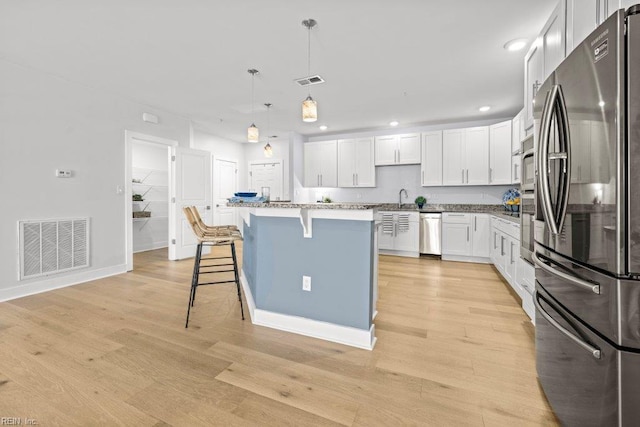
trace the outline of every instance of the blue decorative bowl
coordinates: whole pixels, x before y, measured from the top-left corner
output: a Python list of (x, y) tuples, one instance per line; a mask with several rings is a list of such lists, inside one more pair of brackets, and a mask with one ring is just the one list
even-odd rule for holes
[(234, 194), (237, 197), (254, 197), (258, 194), (255, 192), (238, 192)]

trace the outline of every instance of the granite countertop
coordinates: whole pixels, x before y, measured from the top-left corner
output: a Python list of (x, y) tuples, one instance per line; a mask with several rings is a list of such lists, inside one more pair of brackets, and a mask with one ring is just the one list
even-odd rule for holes
[(519, 216), (515, 216), (511, 213), (505, 211), (502, 205), (455, 204), (426, 204), (421, 210), (414, 204), (404, 204), (399, 207), (394, 203), (348, 203), (344, 202), (330, 203), (297, 203), (277, 201), (273, 201), (268, 203), (227, 203), (227, 206), (232, 207), (259, 208), (281, 208), (304, 209), (322, 209), (345, 210), (362, 210), (377, 209), (380, 211), (404, 211), (424, 213), (437, 213), (446, 212), (469, 213), (485, 213), (495, 215), (515, 223), (520, 223)]
[(341, 210), (367, 210), (380, 208), (381, 204), (359, 203), (302, 203), (280, 202), (270, 202), (268, 203), (227, 203), (227, 207), (268, 208), (276, 208), (307, 209), (318, 209)]

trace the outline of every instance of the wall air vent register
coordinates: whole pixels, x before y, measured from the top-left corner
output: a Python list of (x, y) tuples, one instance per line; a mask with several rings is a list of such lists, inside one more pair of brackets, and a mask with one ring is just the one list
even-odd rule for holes
[(18, 221), (19, 255), (19, 280), (23, 280), (81, 268), (89, 266), (89, 218), (70, 218), (72, 219), (32, 221)]

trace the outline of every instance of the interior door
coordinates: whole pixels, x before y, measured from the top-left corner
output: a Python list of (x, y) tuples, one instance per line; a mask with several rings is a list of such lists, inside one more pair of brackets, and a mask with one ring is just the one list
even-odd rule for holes
[[(237, 225), (236, 214), (236, 209), (226, 206), (228, 198), (233, 197), (235, 192), (237, 192), (237, 163), (234, 161), (215, 159), (214, 166), (213, 194), (215, 205), (213, 225)], [(260, 189), (253, 189), (259, 193)]]
[(176, 147), (175, 152), (176, 188), (174, 205), (176, 222), (175, 229), (175, 259), (194, 257), (197, 244), (197, 240), (182, 211), (184, 206), (196, 206), (205, 222), (211, 222), (211, 193), (210, 189), (211, 175), (211, 154), (205, 151)]
[(278, 162), (272, 162), (268, 163), (254, 163), (250, 164), (249, 179), (249, 188), (255, 190), (260, 195), (263, 187), (268, 187), (270, 194), (270, 200), (275, 201), (282, 200), (282, 189), (283, 185), (282, 172), (282, 163)]

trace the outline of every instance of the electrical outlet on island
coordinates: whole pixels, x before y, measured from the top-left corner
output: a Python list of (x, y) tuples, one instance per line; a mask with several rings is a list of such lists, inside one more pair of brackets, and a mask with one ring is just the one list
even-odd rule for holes
[(311, 277), (309, 276), (303, 276), (303, 282), (302, 289), (305, 291), (311, 291)]

